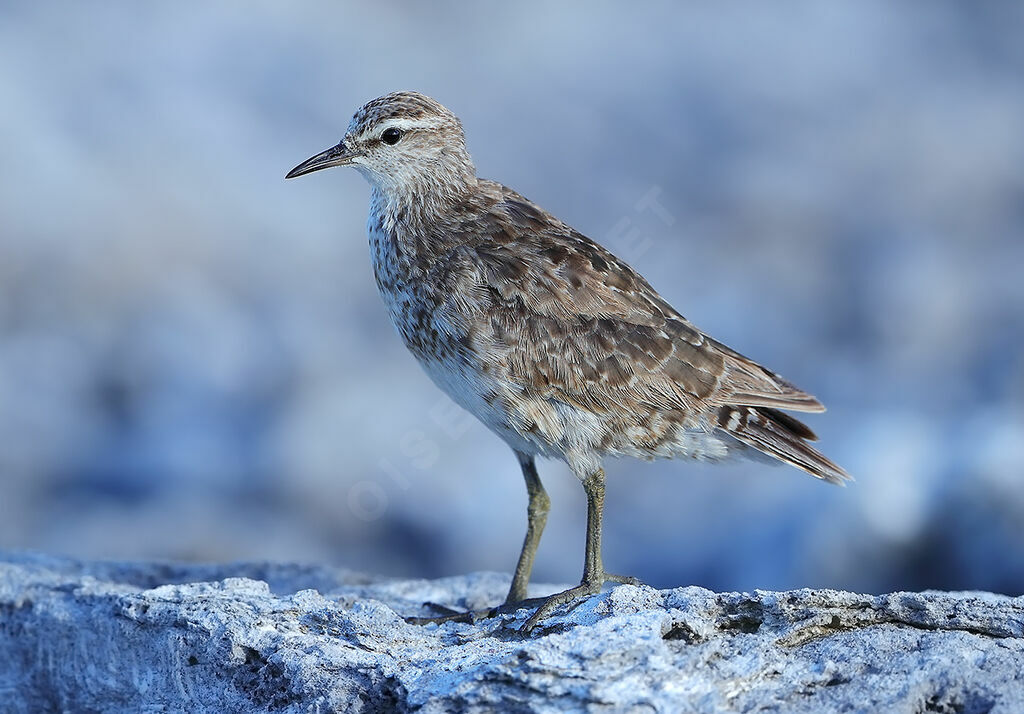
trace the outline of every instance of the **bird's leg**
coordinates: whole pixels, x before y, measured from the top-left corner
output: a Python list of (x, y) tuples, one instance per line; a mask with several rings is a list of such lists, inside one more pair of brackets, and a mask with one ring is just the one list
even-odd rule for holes
[(533, 457), (517, 451), (516, 454), (521, 466), (529, 498), (527, 512), (527, 530), (508, 594), (503, 604), (497, 607), (474, 611), (457, 611), (440, 605), (430, 604), (435, 608), (441, 610), (443, 614), (433, 617), (410, 617), (405, 619), (412, 624), (442, 623), (447, 621), (472, 622), (519, 609), (514, 606), (526, 600), (526, 593), (536, 553), (546, 522), (550, 506), (550, 500), (537, 473)]
[(532, 457), (517, 451), (517, 456), (521, 465), (529, 499), (527, 511), (527, 528), (521, 552), (514, 573), (511, 585), (505, 601), (506, 606), (526, 600), (527, 588), (532, 570), (537, 549), (545, 526), (550, 506), (550, 499), (540, 480)]
[(581, 584), (603, 585), (604, 571), (601, 550), (605, 488), (605, 476), (603, 469), (599, 469), (582, 482), (587, 498), (587, 522), (584, 570)]
[(599, 469), (582, 481), (587, 499), (587, 523), (585, 557), (583, 576), (580, 585), (548, 597), (524, 624), (521, 629), (524, 634), (529, 632), (556, 607), (578, 598), (598, 593), (606, 581), (634, 584), (639, 584), (636, 579), (606, 574), (604, 570), (601, 554), (601, 545), (605, 483), (605, 475), (603, 469)]
[(438, 623), (449, 621), (471, 622), (518, 610), (517, 605), (540, 603), (538, 608), (519, 630), (526, 635), (557, 606), (600, 592), (605, 582), (612, 582), (637, 585), (639, 581), (633, 578), (609, 574), (604, 571), (601, 553), (601, 542), (604, 504), (605, 476), (603, 469), (599, 469), (582, 481), (587, 499), (587, 521), (586, 544), (583, 577), (579, 585), (551, 596), (525, 601), (525, 594), (536, 551), (546, 520), (550, 502), (537, 474), (532, 458), (519, 455), (529, 495), (527, 532), (508, 596), (503, 604), (497, 607), (478, 611), (458, 612), (445, 608), (445, 614), (435, 617), (409, 617), (406, 621), (415, 624)]

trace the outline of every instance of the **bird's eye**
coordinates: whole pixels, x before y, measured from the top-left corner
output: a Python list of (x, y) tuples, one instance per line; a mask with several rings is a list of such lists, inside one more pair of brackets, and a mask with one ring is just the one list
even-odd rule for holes
[(389, 145), (395, 145), (400, 139), (402, 135), (401, 131), (396, 128), (392, 127), (385, 130), (380, 137), (382, 142)]

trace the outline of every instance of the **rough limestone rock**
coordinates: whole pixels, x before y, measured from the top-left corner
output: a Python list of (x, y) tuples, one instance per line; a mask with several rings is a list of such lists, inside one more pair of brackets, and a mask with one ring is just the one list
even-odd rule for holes
[(717, 593), (694, 587), (663, 591), (621, 585), (561, 612), (528, 637), (517, 632), (528, 611), (479, 622), (421, 626), (407, 624), (402, 616), (429, 613), (428, 601), (463, 609), (500, 601), (508, 578), (487, 573), (434, 581), (393, 581), (317, 567), (261, 565), (184, 566), (160, 564), (82, 563), (21, 554), (0, 554), (0, 709), (4, 712), (375, 712), (379, 711), (474, 712), (592, 711), (597, 712), (832, 712), (1024, 712), (1024, 599), (981, 593), (924, 592), (871, 596), (832, 591)]

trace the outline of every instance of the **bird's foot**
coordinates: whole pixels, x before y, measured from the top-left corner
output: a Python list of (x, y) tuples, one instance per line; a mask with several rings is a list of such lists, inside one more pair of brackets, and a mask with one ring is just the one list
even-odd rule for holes
[(586, 579), (578, 585), (562, 592), (556, 593), (545, 598), (537, 609), (526, 621), (519, 630), (521, 634), (527, 635), (546, 617), (556, 608), (567, 603), (599, 593), (606, 582), (621, 584), (640, 585), (641, 581), (633, 577), (603, 573), (596, 577)]
[(475, 610), (460, 611), (441, 604), (429, 602), (423, 604), (440, 612), (438, 616), (416, 617), (406, 617), (405, 621), (410, 624), (420, 625), (431, 624), (441, 624), (447, 622), (459, 622), (472, 624), (480, 621), (515, 612), (522, 608), (543, 604), (545, 598), (534, 598), (511, 602), (507, 601), (495, 607)]
[(441, 612), (439, 615), (422, 617), (412, 616), (404, 618), (407, 623), (416, 625), (437, 624), (442, 624), (446, 622), (461, 622), (471, 624), (484, 619), (495, 616), (497, 608), (460, 611), (434, 602), (425, 602), (425, 606)]
[(625, 584), (637, 586), (643, 585), (642, 581), (635, 577), (612, 574), (605, 573), (604, 578), (605, 582), (613, 582), (619, 584)]
[(507, 601), (496, 607), (473, 610), (457, 610), (438, 603), (426, 602), (425, 606), (438, 611), (439, 615), (422, 617), (414, 616), (404, 618), (407, 623), (416, 625), (441, 624), (448, 622), (456, 622), (472, 624), (506, 614), (511, 614), (525, 608), (536, 607), (534, 612), (519, 629), (520, 634), (528, 634), (557, 607), (599, 593), (605, 583), (641, 585), (641, 581), (634, 577), (605, 573), (601, 577), (593, 578), (567, 590), (546, 597)]

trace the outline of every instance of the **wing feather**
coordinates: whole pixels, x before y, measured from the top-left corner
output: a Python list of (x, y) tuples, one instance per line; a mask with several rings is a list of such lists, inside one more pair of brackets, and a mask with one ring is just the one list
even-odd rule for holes
[(704, 334), (669, 305), (640, 274), (603, 247), (564, 224), (510, 189), (502, 187), (503, 199), (494, 206), (496, 229), (474, 248), (493, 294), (492, 309), (503, 313), (509, 325), (508, 332), (528, 337), (518, 346), (524, 353), (517, 366), (524, 384), (558, 391), (571, 403), (591, 402), (585, 396), (596, 389), (614, 395), (618, 390), (650, 407), (691, 410), (698, 401), (711, 406), (742, 405), (810, 412), (825, 411), (817, 399), (780, 376)]
[(665, 418), (685, 429), (723, 430), (740, 442), (836, 484), (850, 477), (806, 442), (816, 437), (807, 426), (778, 410), (821, 412), (825, 407), (814, 397), (768, 369), (706, 335), (669, 305), (642, 276), (614, 255), (511, 190), (491, 183), (496, 199), (483, 218), (477, 217), (459, 233), (472, 237), (458, 247), (467, 270), (473, 274), (468, 292), (490, 318), (484, 333), (467, 339), (488, 340), (488, 348), (503, 356), (508, 380), (524, 393), (614, 417), (610, 423), (644, 428), (645, 418)]

